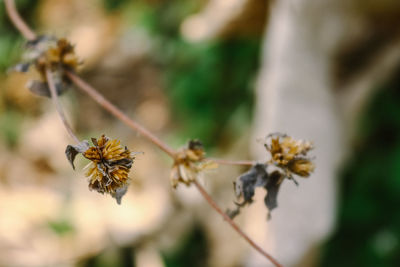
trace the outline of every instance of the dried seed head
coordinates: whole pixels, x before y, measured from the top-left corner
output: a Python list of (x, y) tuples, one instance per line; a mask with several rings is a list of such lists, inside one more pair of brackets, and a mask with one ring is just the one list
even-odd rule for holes
[(46, 69), (50, 69), (53, 75), (58, 95), (63, 93), (67, 88), (70, 82), (64, 74), (64, 70), (68, 69), (69, 70), (75, 71), (81, 62), (75, 53), (74, 48), (65, 38), (57, 39), (51, 36), (39, 36), (36, 40), (30, 41), (26, 44), (26, 51), (24, 54), (24, 62), (12, 68), (16, 71), (24, 72), (28, 71), (29, 66), (33, 65), (40, 75), (41, 80), (33, 80), (28, 83), (28, 88), (37, 95), (50, 97), (50, 92), (48, 87), (45, 73)]
[(291, 137), (285, 135), (279, 134), (275, 134), (268, 136), (267, 141), (265, 145), (266, 149), (270, 152), (271, 158), (270, 162), (284, 170), (288, 176), (295, 174), (302, 177), (308, 177), (313, 170), (314, 172), (315, 166), (309, 157), (307, 157), (308, 152), (313, 148), (312, 143), (307, 141), (301, 140), (296, 140)]
[(182, 148), (179, 150), (172, 168), (170, 178), (171, 184), (175, 189), (180, 182), (188, 186), (199, 176), (202, 171), (217, 168), (217, 164), (214, 162), (205, 159), (205, 152), (202, 143), (198, 140), (190, 140), (186, 147)]
[(249, 170), (238, 177), (235, 183), (235, 192), (238, 200), (242, 202), (235, 202), (237, 208), (227, 211), (227, 215), (233, 218), (239, 214), (242, 207), (252, 203), (256, 187), (261, 187), (265, 189), (267, 193), (264, 198), (264, 202), (269, 211), (268, 218), (272, 217), (270, 212), (278, 206), (277, 199), (282, 181), (286, 178), (292, 180), (297, 184), (292, 175), (297, 175), (303, 177), (308, 177), (315, 167), (311, 159), (307, 157), (308, 152), (312, 149), (312, 143), (301, 140), (297, 140), (285, 135), (277, 133), (268, 136), (264, 145), (271, 155), (271, 159), (267, 163), (263, 164), (258, 163), (252, 166)]
[(128, 175), (133, 163), (134, 155), (135, 153), (130, 152), (127, 148), (120, 145), (120, 141), (116, 140), (111, 140), (103, 134), (99, 139), (92, 138), (93, 146), (89, 146), (87, 141), (82, 146), (83, 142), (77, 146), (67, 146), (66, 154), (72, 165), (76, 154), (80, 153), (92, 162), (88, 166), (88, 170), (86, 174), (89, 178), (89, 190), (95, 190), (101, 194), (107, 193), (116, 198), (119, 204), (121, 198), (126, 191), (130, 179)]

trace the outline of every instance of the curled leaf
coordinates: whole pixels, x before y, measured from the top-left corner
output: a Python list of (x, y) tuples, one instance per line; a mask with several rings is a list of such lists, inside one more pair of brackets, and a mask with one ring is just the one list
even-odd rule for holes
[(26, 62), (28, 63), (20, 63), (8, 69), (8, 72), (14, 71), (18, 72), (22, 72), (24, 73), (28, 71), (31, 64), (32, 63)]
[(230, 219), (234, 219), (236, 216), (240, 214), (240, 208), (241, 208), (238, 204), (235, 209), (227, 209), (227, 211), (225, 212), (228, 216)]
[[(43, 81), (35, 80), (29, 80), (27, 84), (27, 88), (34, 94), (38, 96), (47, 97), (51, 98), (50, 90), (48, 85), (47, 82)], [(66, 82), (61, 79), (58, 75), (53, 75), (53, 79), (55, 86), (57, 94), (58, 95), (62, 95), (68, 88), (68, 86)], [(58, 73), (53, 73), (56, 74)]]
[(75, 170), (74, 162), (76, 155), (80, 153), (84, 153), (89, 147), (89, 142), (86, 140), (85, 140), (76, 145), (68, 145), (66, 148), (65, 153), (67, 158), (71, 164), (74, 170)]
[(270, 174), (267, 171), (268, 164), (256, 164), (246, 172), (237, 178), (235, 185), (235, 191), (237, 198), (241, 198), (243, 199), (242, 203), (236, 203), (237, 209), (228, 211), (228, 216), (234, 217), (240, 213), (240, 208), (246, 205), (252, 203), (256, 187), (261, 187), (267, 190), (266, 195), (264, 199), (265, 204), (270, 211), (277, 207), (277, 198), (280, 186), (282, 179), (282, 175), (279, 171), (275, 171)]
[(270, 174), (264, 187), (267, 191), (267, 194), (264, 199), (264, 202), (267, 207), (269, 211), (271, 211), (277, 207), (277, 198), (279, 191), (282, 179), (282, 175), (279, 171), (275, 171)]
[(118, 205), (119, 204), (120, 206), (122, 198), (126, 193), (128, 189), (128, 185), (126, 185), (122, 187), (116, 189), (115, 192), (111, 193), (112, 197), (116, 199)]
[(238, 178), (235, 184), (235, 188), (236, 196), (238, 197), (243, 196), (244, 201), (241, 205), (247, 203), (251, 203), (255, 191), (255, 187), (263, 187), (267, 183), (268, 175), (266, 170), (267, 166), (266, 164), (255, 164), (250, 170), (238, 177)]

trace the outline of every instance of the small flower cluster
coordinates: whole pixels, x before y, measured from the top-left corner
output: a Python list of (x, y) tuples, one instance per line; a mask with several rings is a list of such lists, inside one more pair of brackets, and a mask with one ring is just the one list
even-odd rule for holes
[(205, 152), (203, 146), (201, 142), (197, 140), (191, 140), (186, 147), (180, 149), (177, 154), (172, 168), (170, 178), (171, 184), (175, 189), (180, 182), (188, 186), (195, 180), (197, 179), (199, 175), (202, 171), (217, 168), (217, 164), (209, 160), (205, 160)]
[(88, 166), (88, 170), (85, 176), (89, 177), (89, 190), (95, 190), (101, 194), (107, 193), (114, 197), (119, 204), (123, 195), (126, 193), (129, 183), (129, 179), (128, 175), (133, 163), (135, 153), (129, 151), (127, 147), (122, 147), (119, 140), (111, 140), (103, 134), (99, 139), (92, 138), (93, 146), (89, 146), (88, 142), (84, 141), (77, 145), (76, 146), (68, 145), (66, 149), (66, 155), (74, 169), (74, 160), (77, 154), (82, 154), (83, 156), (91, 161)]
[(51, 70), (55, 83), (58, 96), (68, 89), (69, 81), (65, 75), (63, 70), (68, 70), (75, 71), (81, 63), (74, 51), (74, 46), (69, 43), (65, 38), (57, 39), (55, 37), (43, 35), (37, 38), (37, 39), (27, 42), (26, 47), (26, 51), (24, 55), (24, 62), (17, 65), (13, 68), (16, 71), (23, 72), (27, 72), (32, 65), (40, 75), (40, 80), (34, 80), (29, 82), (28, 87), (32, 92), (40, 96), (50, 97), (50, 92), (48, 87), (45, 73), (47, 69)]

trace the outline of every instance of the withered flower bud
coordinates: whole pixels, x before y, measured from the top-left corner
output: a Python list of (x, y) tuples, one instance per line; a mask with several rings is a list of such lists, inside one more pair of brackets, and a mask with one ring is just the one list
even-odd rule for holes
[(217, 163), (205, 159), (205, 152), (203, 146), (201, 142), (197, 140), (190, 140), (187, 146), (179, 150), (172, 168), (170, 178), (171, 184), (175, 189), (179, 183), (183, 183), (188, 186), (196, 179), (202, 171), (217, 168)]
[(122, 147), (119, 140), (111, 140), (103, 134), (99, 139), (92, 138), (93, 147), (85, 140), (76, 146), (69, 145), (66, 150), (66, 154), (74, 169), (73, 162), (77, 154), (80, 153), (92, 162), (87, 166), (88, 170), (86, 174), (89, 178), (89, 190), (95, 190), (101, 194), (107, 193), (117, 199), (118, 204), (120, 204), (121, 198), (126, 192), (130, 179), (128, 175), (133, 163), (134, 155), (135, 153), (130, 152), (127, 147)]
[(28, 83), (28, 88), (37, 95), (50, 97), (50, 93), (46, 78), (45, 72), (47, 68), (51, 70), (55, 84), (57, 92), (60, 95), (67, 90), (67, 88), (70, 82), (64, 73), (64, 70), (70, 70), (75, 71), (81, 63), (74, 51), (74, 47), (65, 38), (57, 39), (53, 36), (39, 36), (36, 40), (26, 42), (26, 50), (24, 54), (24, 62), (15, 66), (13, 70), (21, 72), (27, 72), (32, 64), (40, 75), (40, 80), (33, 80)]
[(301, 140), (296, 140), (291, 137), (285, 135), (279, 134), (273, 134), (273, 135), (268, 136), (267, 142), (270, 138), (270, 143), (265, 144), (266, 149), (270, 152), (271, 156), (270, 162), (284, 170), (289, 177), (293, 174), (303, 177), (308, 177), (310, 173), (314, 171), (315, 167), (314, 163), (311, 160), (311, 158), (307, 157), (307, 153), (313, 148), (312, 143), (307, 141)]

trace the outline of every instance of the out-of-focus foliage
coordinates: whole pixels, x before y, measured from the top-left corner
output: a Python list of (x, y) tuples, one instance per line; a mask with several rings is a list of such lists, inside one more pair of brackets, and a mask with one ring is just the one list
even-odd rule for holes
[[(175, 56), (171, 57), (174, 61), (171, 67), (167, 69), (166, 73), (168, 84), (167, 88), (177, 120), (183, 123), (184, 135), (202, 139), (206, 146), (215, 145), (222, 141), (222, 137), (237, 137), (246, 127), (250, 121), (253, 92), (252, 79), (256, 73), (259, 45), (256, 40), (225, 40), (206, 45), (189, 45), (183, 42), (176, 47)], [(232, 115), (237, 115), (241, 119), (240, 123), (242, 127), (224, 129)]]
[[(2, 2), (0, 5), (0, 71), (3, 72), (8, 68), (9, 68), (11, 63), (16, 61), (19, 57), (20, 50), (20, 46), (15, 44), (23, 44), (23, 39), (19, 33), (15, 28), (10, 22), (5, 12), (5, 7)], [(31, 26), (35, 24), (32, 18), (34, 17), (35, 9), (39, 1), (20, 0), (22, 1), (16, 1), (17, 6), (19, 11), (26, 21), (27, 20)]]
[(131, 247), (127, 247), (119, 248), (112, 247), (99, 254), (94, 256), (87, 259), (76, 265), (79, 267), (106, 267), (110, 266), (127, 267), (136, 267), (133, 255), (135, 250)]
[(196, 1), (176, 1), (163, 1), (151, 7), (144, 8), (146, 12), (141, 17), (141, 24), (150, 31), (156, 42), (154, 52), (154, 58), (164, 69), (166, 83), (165, 87), (170, 100), (181, 138), (185, 140), (192, 138), (199, 138), (208, 147), (223, 143), (233, 137), (238, 137), (250, 122), (254, 87), (253, 82), (259, 62), (260, 44), (260, 38), (253, 36), (229, 39), (222, 39), (199, 43), (188, 43), (180, 37), (179, 27), (184, 17), (198, 9), (200, 4)]
[(327, 243), (326, 251), (320, 266), (379, 266), (383, 267), (398, 266), (400, 259), (400, 215), (399, 211), (400, 201), (400, 80), (400, 69), (392, 81), (382, 86), (373, 99), (362, 121), (360, 134), (361, 143), (357, 144), (352, 160), (348, 163), (342, 175), (340, 205), (337, 231), (331, 240)]
[(20, 134), (20, 129), (22, 121), (22, 114), (19, 112), (11, 110), (8, 110), (8, 111), (0, 113), (0, 134), (2, 139), (4, 139), (9, 146), (12, 147), (16, 145)]
[(108, 11), (111, 12), (117, 10), (122, 7), (122, 6), (128, 2), (127, 0), (102, 0), (104, 8)]
[(185, 267), (189, 265), (195, 267), (200, 267), (207, 266), (207, 259), (209, 246), (207, 242), (205, 234), (200, 227), (195, 227), (180, 243), (174, 250), (163, 254), (164, 263), (166, 267)]
[[(5, 7), (3, 3), (0, 3), (0, 76), (4, 75), (4, 74), (9, 67), (19, 59), (22, 45), (24, 41), (22, 36), (20, 34), (10, 22), (5, 12)], [(22, 114), (18, 107), (13, 103), (4, 98), (0, 100), (0, 132), (1, 138), (3, 138), (9, 146), (16, 146), (20, 132), (20, 125), (22, 121)], [(15, 1), (20, 12), (28, 22), (34, 24), (32, 19), (38, 2), (36, 1), (23, 0), (19, 1)], [(3, 98), (4, 92), (4, 85), (0, 85), (0, 97)]]

